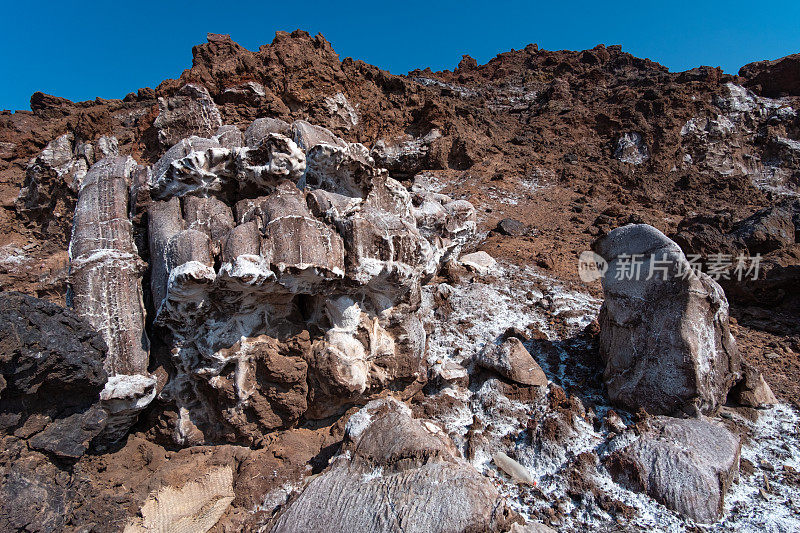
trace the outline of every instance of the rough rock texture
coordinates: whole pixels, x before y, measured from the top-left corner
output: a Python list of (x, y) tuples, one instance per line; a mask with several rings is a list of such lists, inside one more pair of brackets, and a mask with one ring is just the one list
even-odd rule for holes
[(125, 527), (124, 533), (142, 533), (156, 531), (168, 531), (178, 533), (204, 533), (214, 526), (233, 500), (235, 496), (233, 489), (233, 474), (231, 466), (222, 466), (205, 472), (198, 480), (191, 481), (178, 488), (164, 487), (145, 502), (141, 509), (141, 518), (136, 518)]
[(768, 407), (778, 403), (777, 399), (761, 373), (750, 365), (742, 364), (742, 378), (730, 392), (727, 398), (736, 404), (756, 408)]
[(372, 401), (351, 417), (347, 425), (343, 453), (334, 459), (329, 469), (311, 482), (277, 519), (270, 531), (316, 531), (435, 532), (492, 531), (504, 529), (514, 521), (513, 514), (500, 501), (493, 485), (460, 457), (449, 437), (436, 424), (413, 418), (408, 407), (392, 398)]
[(677, 419), (665, 417), (649, 418), (636, 441), (609, 455), (605, 464), (616, 481), (634, 490), (645, 492), (668, 507), (701, 523), (712, 523), (722, 515), (725, 494), (738, 475), (740, 447), (740, 439), (719, 424), (703, 419)]
[(149, 342), (145, 329), (145, 314), (141, 280), (145, 267), (137, 252), (133, 237), (132, 224), (128, 216), (130, 178), (137, 164), (128, 156), (113, 156), (102, 160), (91, 167), (82, 181), (74, 218), (74, 225), (70, 247), (70, 280), (73, 291), (71, 302), (78, 315), (84, 318), (104, 336), (109, 351), (103, 365), (110, 378), (101, 396), (109, 416), (106, 425), (107, 439), (111, 442), (121, 439), (135, 421), (138, 414), (155, 396), (156, 379), (148, 374)]
[[(395, 388), (419, 410), (452, 409), (441, 422), (478, 465), (500, 450), (526, 465), (556, 492), (515, 484), (512, 491), (530, 515), (559, 529), (637, 528), (636, 510), (593, 485), (591, 427), (623, 432), (629, 414), (599, 420), (605, 399), (596, 379), (595, 327), (575, 337), (574, 325), (587, 319), (597, 285), (581, 285), (579, 305), (562, 293), (578, 281), (574, 260), (596, 238), (625, 223), (650, 223), (670, 236), (691, 219), (742, 221), (799, 194), (798, 97), (768, 97), (751, 69), (736, 77), (706, 66), (678, 73), (610, 46), (552, 52), (533, 46), (501, 54), (482, 66), (466, 56), (454, 71), (420, 71), (397, 77), (356, 59), (341, 59), (323, 36), (278, 32), (273, 42), (251, 52), (219, 34), (192, 49), (192, 65), (177, 78), (117, 99), (76, 102), (36, 92), (30, 111), (0, 113), (0, 290), (14, 289), (64, 305), (69, 279), (68, 247), (80, 187), (90, 167), (107, 156), (131, 156), (138, 166), (130, 175), (132, 238), (147, 267), (143, 290), (152, 347), (148, 367), (157, 383), (111, 378), (108, 389), (133, 408), (147, 387), (159, 391), (127, 438), (100, 454), (84, 453), (78, 460), (32, 449), (31, 442), (53, 449), (53, 433), (43, 433), (38, 414), (2, 433), (0, 529), (118, 531), (164, 488), (179, 489), (211, 469), (232, 466), (234, 498), (215, 528), (221, 531), (258, 530), (338, 451), (343, 419), (332, 415)], [(798, 218), (793, 215), (796, 242), (789, 244), (785, 216), (760, 217), (747, 240), (765, 249), (764, 278), (741, 285), (721, 281), (738, 322), (732, 328), (743, 355), (784, 402), (800, 396), (797, 325)], [(429, 314), (444, 335), (500, 328), (535, 313), (529, 345), (554, 382), (563, 380), (570, 397), (552, 383), (546, 392), (462, 367), (472, 341), (453, 346), (455, 361), (432, 357), (427, 372), (420, 359)], [(499, 283), (504, 275), (514, 278), (514, 314), (495, 314), (508, 295), (490, 292), (475, 316), (446, 316), (465, 287)], [(487, 252), (502, 265), (495, 280), (458, 265), (459, 243), (474, 233), (482, 237), (466, 250)], [(445, 278), (454, 288), (440, 283), (433, 309), (416, 309), (416, 291)], [(64, 419), (57, 431), (82, 449), (85, 425)], [(517, 236), (492, 230), (505, 217), (521, 221), (536, 230)], [(729, 516), (735, 528), (748, 508), (774, 505), (746, 496)], [(283, 182), (302, 183), (306, 166), (316, 187), (297, 196)], [(745, 370), (736, 387), (753, 393), (761, 386)], [(320, 261), (319, 246), (336, 249), (341, 237), (342, 255)], [(410, 258), (387, 260), (398, 250), (413, 250)], [(0, 402), (13, 385), (0, 377)], [(713, 221), (712, 227), (726, 235), (733, 228)], [(500, 473), (493, 481), (507, 487), (510, 479)], [(791, 79), (767, 74), (785, 86)], [(219, 444), (244, 442), (253, 449)]]
[(800, 77), (798, 73), (800, 69), (800, 54), (795, 54), (771, 61), (761, 61), (744, 65), (739, 71), (739, 75), (747, 79), (747, 85), (760, 94), (766, 96), (784, 96), (789, 95), (800, 96)]
[(159, 114), (154, 121), (153, 125), (157, 132), (159, 143), (165, 147), (170, 147), (183, 138), (191, 135), (206, 136), (212, 136), (222, 124), (221, 116), (207, 89), (201, 85), (187, 84), (178, 91), (171, 97), (159, 99)]
[[(168, 329), (176, 374), (161, 396), (174, 402), (180, 421), (174, 428), (174, 439), (183, 444), (215, 440), (259, 442), (269, 431), (297, 423), (302, 418), (324, 418), (340, 412), (349, 404), (363, 402), (387, 387), (416, 390), (426, 381), (424, 357), (426, 335), (420, 308), (420, 286), (457, 253), (476, 227), (472, 205), (422, 191), (412, 194), (375, 164), (363, 145), (346, 143), (326, 130), (301, 121), (290, 125), (261, 119), (247, 128), (244, 147), (222, 148), (215, 139), (182, 138), (154, 167), (150, 189), (154, 201), (147, 206), (151, 265), (151, 293), (156, 325)], [(292, 132), (294, 141), (277, 132)]]
[(107, 378), (103, 365), (106, 354), (106, 346), (101, 335), (72, 312), (51, 303), (17, 293), (0, 293), (0, 371), (3, 386), (0, 392), (0, 429), (28, 439), (28, 445), (33, 449), (68, 460), (78, 459), (88, 448), (91, 441), (104, 430), (107, 414), (97, 404)]
[(654, 414), (711, 413), (724, 403), (728, 390), (739, 377), (740, 361), (735, 341), (729, 330), (728, 303), (720, 286), (705, 273), (693, 274), (683, 253), (676, 244), (655, 228), (640, 224), (618, 228), (595, 244), (596, 252), (608, 262), (608, 269), (602, 281), (605, 298), (600, 314), (600, 351), (606, 366), (603, 376), (611, 400), (632, 410), (643, 408)]
[(526, 385), (546, 386), (548, 382), (546, 375), (541, 368), (518, 338), (511, 337), (498, 344), (488, 343), (475, 360), (476, 364), (484, 368), (495, 371), (512, 381)]

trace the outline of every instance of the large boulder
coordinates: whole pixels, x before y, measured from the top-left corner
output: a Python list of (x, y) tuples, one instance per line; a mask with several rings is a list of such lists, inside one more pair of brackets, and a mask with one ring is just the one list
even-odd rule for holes
[(414, 419), (408, 407), (392, 398), (373, 401), (351, 417), (347, 425), (342, 453), (333, 460), (330, 467), (310, 483), (276, 520), (271, 532), (298, 531), (448, 532), (507, 530), (513, 520), (512, 513), (502, 503), (494, 485), (461, 457), (450, 439), (441, 428), (429, 421)]
[(653, 414), (692, 414), (713, 412), (723, 403), (732, 384), (739, 378), (740, 362), (735, 341), (729, 329), (728, 304), (721, 287), (706, 274), (694, 272), (678, 245), (652, 226), (641, 224), (625, 226), (614, 230), (595, 244), (596, 251), (609, 265), (602, 282), (605, 298), (600, 314), (600, 351), (606, 366), (603, 375), (611, 400), (631, 410), (642, 408)]
[[(614, 452), (606, 459), (605, 464), (615, 481), (632, 490), (646, 493), (664, 505), (700, 523), (716, 522), (723, 514), (725, 494), (738, 475), (741, 444), (739, 438), (722, 426), (707, 419), (678, 419), (667, 417), (656, 417), (647, 420), (639, 430), (639, 437), (631, 443)], [(629, 434), (617, 438), (623, 441), (630, 438)]]

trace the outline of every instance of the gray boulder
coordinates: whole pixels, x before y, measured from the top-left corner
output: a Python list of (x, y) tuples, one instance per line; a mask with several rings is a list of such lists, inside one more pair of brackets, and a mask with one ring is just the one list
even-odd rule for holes
[[(741, 444), (739, 438), (722, 426), (707, 419), (678, 419), (667, 417), (657, 417), (647, 420), (637, 440), (614, 452), (606, 459), (605, 464), (615, 481), (632, 490), (646, 493), (669, 508), (700, 523), (713, 523), (722, 516), (725, 494), (738, 475)], [(618, 437), (624, 440), (630, 436)]]
[(631, 410), (642, 408), (653, 414), (712, 413), (724, 402), (728, 391), (739, 376), (740, 361), (735, 341), (729, 330), (728, 303), (720, 286), (706, 274), (693, 272), (678, 245), (652, 226), (641, 224), (618, 227), (596, 243), (596, 252), (608, 262), (608, 269), (602, 281), (605, 298), (600, 314), (600, 351), (605, 364), (604, 379), (611, 400)]

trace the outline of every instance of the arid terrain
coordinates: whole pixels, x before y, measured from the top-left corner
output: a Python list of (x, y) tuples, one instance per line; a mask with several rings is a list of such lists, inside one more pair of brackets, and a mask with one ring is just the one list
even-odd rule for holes
[[(31, 111), (0, 112), (0, 485), (0, 531), (549, 531), (797, 531), (800, 524), (800, 55), (746, 65), (734, 76), (705, 65), (679, 74), (610, 45), (582, 51), (511, 50), (480, 66), (467, 54), (453, 71), (416, 70), (399, 77), (352, 58), (340, 58), (326, 39), (295, 30), (252, 52), (220, 34), (193, 48), (192, 68), (154, 88), (139, 88), (122, 99), (73, 102), (39, 92), (31, 96)], [(697, 258), (705, 273), (669, 280), (625, 278), (625, 258), (665, 256), (670, 274)], [(577, 258), (591, 249), (610, 267), (603, 281), (581, 281)], [(759, 266), (741, 277), (733, 269), (739, 256)]]

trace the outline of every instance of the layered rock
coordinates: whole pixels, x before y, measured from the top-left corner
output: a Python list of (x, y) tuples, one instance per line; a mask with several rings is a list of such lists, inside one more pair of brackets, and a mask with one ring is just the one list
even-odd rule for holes
[(694, 272), (679, 247), (654, 227), (639, 224), (618, 228), (595, 244), (596, 251), (608, 262), (608, 269), (602, 281), (605, 298), (600, 314), (600, 351), (606, 366), (603, 376), (611, 400), (634, 411), (641, 407), (654, 414), (713, 413), (725, 400), (728, 390), (739, 377), (740, 363), (735, 341), (729, 329), (728, 306), (724, 293), (717, 283), (706, 274)]
[(244, 146), (223, 147), (218, 139), (182, 138), (154, 167), (149, 189), (154, 200), (148, 207), (151, 285), (156, 325), (169, 330), (177, 374), (162, 394), (175, 403), (180, 419), (174, 429), (174, 438), (181, 443), (201, 442), (209, 439), (258, 442), (267, 432), (296, 423), (301, 418), (324, 418), (342, 411), (348, 404), (364, 402), (387, 387), (414, 392), (425, 382), (424, 353), (426, 340), (419, 286), (457, 253), (475, 229), (475, 211), (468, 202), (455, 202), (443, 195), (412, 194), (376, 165), (363, 145), (347, 143), (323, 128), (300, 121), (290, 125), (275, 119), (258, 119), (244, 132)]
[(140, 410), (152, 400), (155, 394), (155, 379), (148, 375), (149, 342), (145, 330), (145, 315), (141, 282), (144, 266), (133, 241), (132, 224), (128, 216), (128, 205), (130, 177), (137, 165), (131, 157), (113, 156), (102, 160), (91, 167), (82, 183), (74, 218), (74, 224), (70, 248), (70, 279), (73, 292), (71, 302), (78, 315), (84, 318), (103, 335), (109, 349), (103, 365), (110, 378), (101, 396), (109, 413), (106, 430), (111, 441), (121, 438), (136, 418)]
[(647, 420), (644, 428), (640, 428), (640, 435), (635, 441), (612, 453), (606, 460), (606, 465), (615, 480), (630, 489), (646, 493), (668, 507), (700, 523), (716, 522), (723, 514), (725, 494), (738, 475), (741, 443), (738, 438), (724, 427), (706, 419), (677, 419), (666, 417), (656, 417)]
[(342, 454), (335, 458), (328, 469), (310, 483), (277, 519), (272, 527), (272, 532), (323, 530), (327, 531), (424, 532), (478, 531), (505, 530), (514, 520), (513, 513), (502, 504), (497, 491), (489, 479), (480, 474), (460, 456), (449, 437), (434, 423), (413, 418), (409, 407), (391, 398), (371, 402), (351, 417), (347, 425)]

